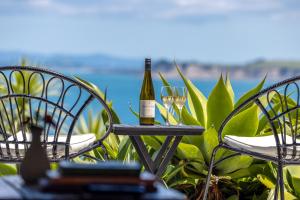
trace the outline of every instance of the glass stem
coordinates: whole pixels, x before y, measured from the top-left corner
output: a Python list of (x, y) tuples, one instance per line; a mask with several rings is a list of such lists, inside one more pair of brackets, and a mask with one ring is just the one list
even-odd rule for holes
[(182, 125), (182, 109), (179, 109), (179, 125)]
[(171, 124), (169, 122), (169, 109), (170, 108), (166, 109), (167, 114), (166, 121), (166, 125), (167, 125)]

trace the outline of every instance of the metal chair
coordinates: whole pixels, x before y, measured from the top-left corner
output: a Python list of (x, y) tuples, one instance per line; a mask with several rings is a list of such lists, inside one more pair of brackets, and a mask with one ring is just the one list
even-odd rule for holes
[[(300, 135), (298, 123), (299, 118), (298, 114), (300, 107), (299, 98), (300, 100), (300, 93), (299, 86), (300, 76), (299, 76), (282, 81), (263, 90), (257, 94), (251, 97), (238, 106), (223, 122), (218, 132), (218, 136), (219, 144), (214, 149), (212, 153), (210, 164), (205, 186), (204, 200), (206, 200), (208, 193), (212, 171), (215, 165), (230, 157), (245, 154), (256, 158), (275, 163), (278, 167), (276, 188), (275, 189), (274, 199), (278, 199), (278, 191), (280, 188), (280, 199), (284, 200), (284, 191), (283, 166), (288, 165), (300, 165)], [(222, 136), (224, 129), (230, 120), (239, 113), (251, 106), (258, 106), (259, 108), (260, 117), (265, 119), (268, 128), (262, 137), (243, 137), (228, 135)], [(216, 161), (215, 160), (216, 152), (221, 148), (230, 150), (236, 153)]]
[[(28, 126), (33, 125), (38, 126), (43, 128), (41, 140), (42, 144), (46, 149), (49, 160), (52, 162), (73, 158), (83, 154), (95, 148), (100, 147), (105, 151), (103, 140), (110, 134), (112, 127), (112, 115), (110, 110), (105, 101), (92, 89), (82, 82), (55, 72), (40, 68), (35, 67), (12, 66), (0, 67), (0, 161), (20, 163), (31, 141), (31, 136)], [(75, 129), (81, 118), (87, 118), (87, 109), (98, 110), (106, 113), (107, 123), (103, 128), (103, 133), (98, 140), (94, 134), (81, 134), (75, 133)]]

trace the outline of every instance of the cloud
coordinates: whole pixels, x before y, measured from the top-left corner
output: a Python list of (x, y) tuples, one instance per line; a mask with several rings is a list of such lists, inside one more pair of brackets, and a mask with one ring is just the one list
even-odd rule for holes
[(282, 7), (282, 3), (278, 0), (263, 0), (265, 1), (259, 0), (212, 0), (214, 1), (208, 0), (173, 0), (174, 5), (173, 9), (166, 10), (162, 15), (168, 18), (177, 18), (183, 16), (215, 16), (232, 14), (239, 13), (256, 13), (270, 11), (278, 10)]
[(212, 1), (208, 0), (175, 0), (173, 1), (177, 4), (176, 5), (188, 8), (195, 8), (199, 10), (206, 10), (214, 12), (218, 12), (239, 11), (243, 11), (250, 10), (248, 11), (255, 10), (253, 11), (266, 10), (273, 9), (278, 7), (281, 6), (281, 2), (278, 0), (225, 0), (216, 0)]
[(80, 1), (76, 0), (72, 1), (60, 0), (62, 1), (56, 0), (27, 0), (29, 5), (36, 11), (40, 10), (41, 11), (51, 13), (49, 12), (64, 15), (80, 15), (85, 14), (89, 15), (102, 14), (111, 15), (119, 13), (123, 13), (130, 12), (133, 6), (132, 5), (133, 0), (132, 0), (127, 3), (125, 3), (121, 1), (112, 0), (111, 2), (109, 1)]
[[(122, 16), (129, 16), (139, 18), (148, 18), (172, 20), (173, 19), (203, 17), (203, 18), (239, 14), (241, 13), (245, 15), (250, 14), (262, 14), (271, 13), (272, 18), (276, 18), (276, 13), (285, 13), (281, 15), (288, 16), (291, 9), (294, 9), (294, 13), (299, 11), (300, 1), (292, 0), (108, 0), (110, 1), (102, 0), (29, 0), (25, 0), (21, 1), (17, 0), (0, 0), (0, 11), (7, 12), (8, 10), (19, 14), (22, 13), (32, 13), (73, 16), (78, 16), (85, 15), (90, 16), (97, 15), (109, 17)], [(281, 16), (277, 16), (278, 19)]]

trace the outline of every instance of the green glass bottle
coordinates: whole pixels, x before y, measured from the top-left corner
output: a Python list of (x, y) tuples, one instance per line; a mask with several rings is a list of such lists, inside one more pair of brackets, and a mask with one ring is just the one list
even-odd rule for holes
[(145, 70), (143, 83), (140, 94), (139, 113), (140, 117), (139, 119), (140, 125), (152, 125), (154, 124), (155, 114), (155, 95), (151, 74), (151, 59), (147, 58), (145, 60)]

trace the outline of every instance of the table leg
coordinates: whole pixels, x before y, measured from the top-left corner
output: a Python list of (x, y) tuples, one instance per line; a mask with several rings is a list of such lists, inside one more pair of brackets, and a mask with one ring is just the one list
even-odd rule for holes
[[(159, 151), (157, 156), (154, 161), (151, 158), (143, 141), (140, 136), (129, 136), (136, 151), (140, 158), (143, 165), (144, 165), (145, 169), (158, 176), (159, 177), (162, 175), (165, 170), (167, 165), (171, 159), (175, 152), (175, 151), (179, 144), (182, 138), (182, 136), (168, 136), (165, 141), (162, 145)], [(172, 145), (169, 147), (170, 143)], [(174, 141), (172, 142), (173, 137)]]
[(154, 164), (150, 157), (146, 147), (145, 146), (142, 140), (139, 136), (130, 136), (130, 138), (135, 149), (145, 168), (147, 170), (154, 174), (155, 174), (155, 171)]
[[(162, 161), (162, 160), (165, 155), (166, 151), (169, 146), (169, 145), (173, 138), (173, 136), (167, 136), (166, 139), (160, 149), (154, 161), (154, 166), (159, 166), (159, 165)], [(155, 170), (157, 170), (156, 168)]]
[(159, 166), (155, 166), (156, 170), (155, 174), (159, 177), (162, 175), (165, 170), (167, 165), (173, 156), (175, 152), (175, 151), (179, 144), (182, 138), (182, 136), (176, 136), (173, 143), (170, 148), (166, 153), (165, 156)]

